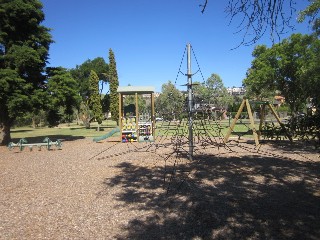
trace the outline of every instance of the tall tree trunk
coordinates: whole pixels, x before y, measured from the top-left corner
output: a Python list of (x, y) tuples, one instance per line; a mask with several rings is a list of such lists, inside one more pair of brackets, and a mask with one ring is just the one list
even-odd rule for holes
[(36, 126), (36, 117), (34, 114), (32, 117), (32, 128), (34, 128), (35, 130)]
[(90, 129), (90, 116), (89, 116), (84, 113), (83, 112), (81, 119), (85, 127), (85, 128)]
[(8, 145), (11, 140), (10, 130), (11, 126), (9, 123), (7, 123), (1, 122), (0, 125), (0, 145)]

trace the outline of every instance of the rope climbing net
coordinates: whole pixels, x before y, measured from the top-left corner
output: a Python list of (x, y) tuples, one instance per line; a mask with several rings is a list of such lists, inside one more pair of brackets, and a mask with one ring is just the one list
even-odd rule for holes
[[(281, 157), (270, 151), (261, 149), (261, 145), (248, 144), (239, 138), (226, 143), (223, 129), (230, 128), (230, 122), (226, 121), (222, 121), (222, 113), (202, 108), (195, 110), (186, 105), (189, 101), (187, 96), (184, 104), (179, 103), (176, 98), (176, 93), (174, 87), (162, 104), (169, 105), (174, 106), (161, 112), (162, 120), (156, 123), (156, 131), (154, 142), (132, 143), (122, 144), (117, 142), (112, 146), (110, 146), (91, 158), (94, 159), (103, 160), (122, 155), (130, 154), (134, 152), (146, 152), (156, 161), (164, 161), (164, 172), (163, 183), (168, 192), (179, 187), (193, 174), (191, 168), (185, 166), (189, 164), (201, 164), (202, 159), (218, 157), (226, 153), (238, 154), (240, 152), (244, 152), (250, 154), (256, 154), (267, 157), (273, 156), (277, 157)], [(174, 85), (177, 89), (180, 75), (188, 76), (181, 71), (187, 49), (185, 47)], [(192, 52), (198, 68), (195, 74), (200, 73), (202, 79), (204, 83), (203, 75), (197, 59), (192, 48)], [(192, 158), (190, 158), (190, 147), (192, 147)], [(192, 130), (192, 139), (190, 139), (190, 130)], [(196, 104), (193, 99), (192, 106)]]

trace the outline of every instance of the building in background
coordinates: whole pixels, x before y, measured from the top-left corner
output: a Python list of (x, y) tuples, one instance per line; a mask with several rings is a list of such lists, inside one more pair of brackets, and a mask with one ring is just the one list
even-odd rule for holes
[(246, 91), (244, 87), (231, 87), (227, 88), (228, 93), (231, 95), (235, 96), (244, 95)]

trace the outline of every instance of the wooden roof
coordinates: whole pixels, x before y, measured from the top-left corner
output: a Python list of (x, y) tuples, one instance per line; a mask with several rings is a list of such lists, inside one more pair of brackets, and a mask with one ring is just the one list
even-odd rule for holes
[(137, 93), (142, 94), (154, 93), (155, 91), (155, 87), (151, 86), (119, 86), (117, 90), (118, 93), (127, 94), (133, 94)]

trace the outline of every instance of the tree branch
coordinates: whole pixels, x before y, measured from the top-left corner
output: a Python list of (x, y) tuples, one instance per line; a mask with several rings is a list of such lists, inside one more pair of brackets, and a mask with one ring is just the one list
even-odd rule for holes
[[(294, 13), (296, 12), (295, 5), (296, 4), (295, 0), (229, 0), (226, 8), (225, 9), (226, 14), (230, 17), (229, 25), (234, 22), (240, 22), (236, 29), (236, 34), (243, 33), (243, 39), (239, 45), (250, 45), (254, 44), (262, 38), (268, 30), (271, 39), (274, 44), (276, 37), (279, 41), (281, 35), (287, 32), (288, 29), (293, 30), (294, 28), (291, 24), (291, 22), (294, 17)], [(203, 5), (200, 5), (202, 8), (201, 12), (204, 13), (209, 0), (206, 0)]]
[(205, 2), (202, 6), (202, 4), (198, 5), (202, 8), (201, 13), (203, 14), (207, 6), (208, 0), (205, 0)]

